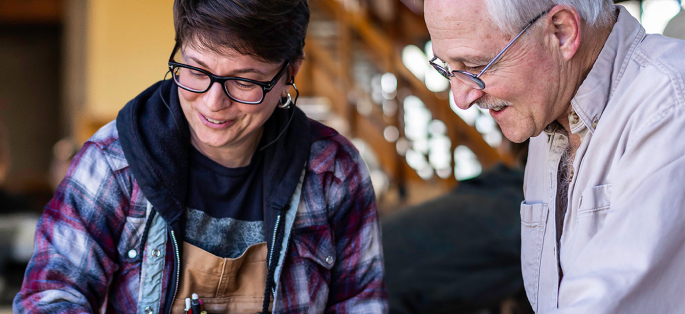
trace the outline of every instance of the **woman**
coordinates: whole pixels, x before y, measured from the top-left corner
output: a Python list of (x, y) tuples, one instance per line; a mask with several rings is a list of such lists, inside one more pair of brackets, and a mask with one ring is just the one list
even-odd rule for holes
[(208, 313), (250, 313), (271, 311), (275, 313), (381, 313), (387, 311), (379, 227), (373, 192), (365, 165), (349, 142), (333, 130), (306, 118), (289, 93), (302, 60), (309, 10), (306, 0), (222, 0), (206, 1), (176, 0), (173, 8), (177, 41), (168, 64), (173, 79), (156, 83), (126, 105), (115, 120), (94, 134), (77, 156), (51, 202), (46, 207), (36, 234), (36, 249), (27, 270), (22, 290), (14, 300), (14, 312), (42, 313), (107, 311), (117, 313), (186, 313), (186, 299), (197, 293)]

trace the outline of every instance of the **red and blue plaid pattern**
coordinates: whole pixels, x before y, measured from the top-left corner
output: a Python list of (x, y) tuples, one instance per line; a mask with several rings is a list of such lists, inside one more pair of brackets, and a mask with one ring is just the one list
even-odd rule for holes
[[(139, 251), (141, 238), (146, 222), (145, 214), (147, 201), (132, 176), (120, 145), (115, 124), (111, 122), (92, 137), (75, 158), (65, 178), (46, 207), (37, 227), (34, 252), (27, 269), (22, 289), (14, 299), (14, 313), (94, 313), (105, 307), (107, 313), (135, 313), (139, 296), (142, 255)], [(350, 142), (330, 129), (312, 122), (312, 131), (320, 137), (312, 145), (302, 190), (302, 201), (295, 221), (278, 288), (274, 313), (387, 313), (387, 307), (380, 233), (374, 194), (366, 166)], [(173, 250), (168, 242), (162, 288), (166, 288), (173, 262)]]

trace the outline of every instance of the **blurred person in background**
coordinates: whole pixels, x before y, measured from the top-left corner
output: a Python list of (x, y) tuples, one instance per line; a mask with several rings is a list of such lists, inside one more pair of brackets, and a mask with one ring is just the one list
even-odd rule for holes
[(296, 107), (290, 92), (304, 56), (303, 49), (310, 11), (306, 0), (225, 0), (203, 1), (177, 0), (174, 4), (176, 43), (168, 63), (172, 78), (153, 85), (121, 109), (116, 120), (103, 127), (83, 145), (44, 212), (36, 233), (36, 249), (27, 270), (21, 292), (16, 296), (13, 307), (15, 313), (136, 313), (185, 313), (185, 299), (197, 292), (207, 313), (387, 313), (379, 223), (374, 194), (366, 167), (351, 143), (335, 131), (309, 119)]
[(671, 19), (665, 28), (663, 34), (668, 37), (685, 40), (685, 8), (682, 8), (678, 14)]
[(489, 111), (508, 139), (515, 142), (530, 141), (524, 184), (525, 201), (521, 204), (522, 272), (527, 296), (534, 311), (542, 313), (681, 313), (685, 307), (683, 276), (685, 272), (685, 198), (683, 178), (685, 174), (685, 142), (682, 137), (685, 121), (685, 41), (649, 34), (627, 10), (609, 0), (426, 0), (424, 12), (435, 55), (431, 63), (450, 83), (456, 105), (463, 109), (476, 105)]
[(29, 203), (25, 196), (12, 193), (7, 190), (9, 183), (5, 181), (12, 162), (11, 154), (9, 132), (2, 122), (0, 122), (0, 302), (6, 301), (7, 294), (21, 284), (11, 273), (15, 266), (23, 268), (29, 260), (33, 247), (33, 236), (38, 218), (36, 214), (29, 211)]
[(54, 192), (57, 188), (66, 175), (73, 158), (78, 152), (80, 148), (72, 138), (67, 137), (58, 141), (53, 147), (49, 175), (49, 183)]
[(24, 210), (28, 205), (22, 198), (7, 191), (8, 182), (6, 182), (7, 174), (9, 173), (11, 165), (11, 155), (10, 142), (8, 130), (0, 120), (0, 214), (6, 214), (13, 213)]
[(9, 139), (6, 133), (7, 133), (6, 129), (2, 123), (0, 123), (0, 187), (4, 187), (4, 183), (9, 167), (10, 162), (9, 158), (10, 154), (9, 149)]
[(520, 254), (520, 226), (519, 209), (523, 194), (523, 171), (528, 141), (521, 144), (513, 143), (504, 139), (500, 147), (503, 153), (516, 157), (517, 162), (512, 168), (499, 164), (472, 179), (461, 181), (457, 187), (448, 194), (425, 203), (414, 206), (382, 219), (383, 246), (391, 314), (520, 313), (531, 313), (523, 288)]
[[(7, 193), (5, 185), (5, 181), (10, 165), (10, 161), (9, 138), (4, 124), (0, 122), (0, 215), (5, 215), (25, 206), (22, 202), (15, 197)], [(5, 273), (6, 265), (11, 247), (11, 241), (7, 241), (12, 232), (11, 228), (7, 228), (0, 222), (0, 297), (5, 290), (6, 284)]]

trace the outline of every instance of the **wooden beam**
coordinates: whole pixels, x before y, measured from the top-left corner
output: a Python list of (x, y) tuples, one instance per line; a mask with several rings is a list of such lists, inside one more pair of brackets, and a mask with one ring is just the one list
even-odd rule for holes
[(330, 99), (333, 111), (341, 117), (346, 117), (348, 104), (346, 100), (346, 94), (344, 90), (333, 81), (325, 70), (320, 67), (314, 66), (312, 70), (312, 90), (315, 95), (325, 96)]
[[(388, 72), (395, 72), (411, 83), (412, 89), (417, 95), (435, 115), (444, 119), (448, 125), (448, 129), (452, 130), (450, 137), (455, 144), (460, 142), (472, 149), (486, 169), (498, 162), (502, 161), (509, 165), (513, 164), (513, 159), (509, 156), (500, 156), (498, 152), (483, 140), (482, 135), (473, 128), (465, 123), (455, 114), (450, 110), (448, 100), (438, 99), (434, 93), (429, 91), (422, 83), (407, 70), (399, 58), (385, 57), (388, 62), (381, 62), (382, 70)], [(393, 50), (393, 44), (367, 21), (360, 13), (350, 12), (344, 8), (336, 0), (319, 0), (322, 5), (344, 23), (353, 28), (370, 48), (372, 56), (380, 59), (386, 56), (392, 56), (396, 54)], [(338, 71), (339, 75), (344, 76), (342, 71)]]
[[(366, 17), (359, 12), (353, 12), (344, 8), (339, 1), (333, 0), (319, 0), (316, 2), (322, 4), (322, 6), (330, 15), (335, 16), (343, 23), (354, 30), (364, 41), (374, 51), (382, 56), (393, 56), (393, 44), (387, 37), (374, 26), (369, 21)], [(391, 59), (384, 59), (384, 68), (389, 69), (392, 65)]]
[(468, 146), (478, 157), (484, 168), (488, 168), (499, 162), (503, 162), (508, 165), (513, 165), (514, 161), (511, 156), (501, 156), (496, 149), (492, 147), (484, 141), (481, 134), (472, 127), (467, 124), (452, 111), (448, 99), (439, 99), (436, 94), (428, 90), (423, 83), (419, 80), (398, 60), (395, 67), (400, 77), (407, 81), (412, 87), (412, 91), (421, 99), (429, 110), (436, 116), (443, 120), (448, 126), (448, 135), (452, 141), (454, 146), (462, 144)]
[[(401, 110), (393, 117), (385, 116), (378, 106), (373, 106), (370, 114), (366, 116), (359, 114), (354, 105), (348, 103), (347, 94), (352, 91), (360, 98), (369, 96), (357, 86), (353, 86), (351, 74), (343, 69), (344, 62), (337, 62), (330, 56), (330, 52), (321, 46), (316, 38), (308, 37), (307, 42), (309, 56), (308, 57), (313, 74), (312, 79), (313, 93), (329, 97), (336, 113), (346, 118), (350, 124), (353, 135), (367, 141), (385, 165), (384, 171), (396, 182), (401, 183), (408, 169), (415, 174), (410, 179), (420, 179), (413, 169), (409, 169), (405, 159), (396, 152), (395, 144), (387, 142), (383, 135), (385, 127), (392, 125), (398, 127), (402, 133), (400, 120), (401, 116)], [(452, 176), (446, 179), (436, 177), (433, 181), (438, 182), (444, 187), (449, 189), (457, 184), (456, 178)], [(391, 66), (395, 64), (391, 61), (390, 63), (377, 63), (387, 72), (392, 72)], [(368, 51), (370, 56), (374, 58), (382, 59), (376, 51)], [(415, 86), (411, 85), (412, 89), (421, 88), (427, 91), (426, 87), (422, 84)], [(444, 113), (436, 113), (434, 105), (432, 112), (441, 117)], [(391, 56), (385, 60), (394, 60)], [(430, 93), (429, 96), (435, 98), (434, 94)], [(457, 116), (450, 112), (452, 116)]]
[(390, 177), (391, 183), (397, 180), (396, 176), (398, 164), (395, 156), (397, 155), (394, 143), (391, 143), (385, 140), (383, 136), (383, 128), (377, 123), (363, 116), (359, 115), (357, 118), (357, 122), (353, 127), (358, 135), (358, 137), (365, 141), (377, 156), (382, 169)]
[(63, 0), (0, 0), (0, 22), (12, 24), (41, 23), (61, 23), (63, 16)]

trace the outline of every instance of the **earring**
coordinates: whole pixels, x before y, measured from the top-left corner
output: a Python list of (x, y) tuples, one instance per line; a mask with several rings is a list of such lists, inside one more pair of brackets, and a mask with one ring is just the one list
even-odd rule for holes
[(279, 102), (278, 107), (282, 109), (289, 109), (292, 103), (292, 99), (290, 94), (288, 93), (287, 92), (287, 96), (283, 96), (281, 97)]

